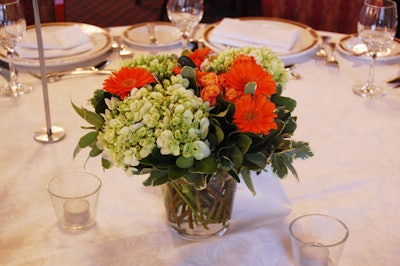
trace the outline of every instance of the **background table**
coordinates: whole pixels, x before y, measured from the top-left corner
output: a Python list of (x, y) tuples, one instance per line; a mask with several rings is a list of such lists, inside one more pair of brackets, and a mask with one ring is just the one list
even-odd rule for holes
[[(160, 189), (142, 186), (143, 177), (126, 177), (120, 169), (102, 170), (99, 158), (89, 160), (84, 167), (87, 152), (81, 152), (75, 160), (71, 157), (77, 141), (86, 131), (79, 127), (86, 124), (72, 109), (71, 101), (78, 105), (86, 106), (94, 90), (101, 88), (105, 76), (86, 76), (70, 78), (49, 85), (50, 109), (53, 124), (62, 126), (67, 132), (65, 139), (54, 144), (41, 144), (34, 141), (32, 136), (35, 131), (45, 126), (43, 99), (40, 82), (21, 70), (20, 80), (34, 84), (33, 93), (17, 99), (0, 97), (0, 264), (5, 265), (259, 265), (291, 265), (291, 251), (287, 226), (294, 217), (307, 213), (326, 213), (337, 217), (349, 226), (350, 234), (341, 259), (341, 266), (397, 265), (400, 260), (400, 197), (398, 192), (400, 185), (400, 89), (389, 88), (386, 97), (371, 101), (360, 98), (351, 91), (352, 84), (366, 81), (369, 61), (338, 56), (340, 63), (340, 75), (329, 75), (327, 68), (318, 68), (311, 57), (304, 57), (296, 69), (303, 79), (290, 81), (283, 94), (297, 99), (298, 128), (294, 137), (299, 140), (309, 141), (315, 154), (311, 159), (294, 162), (301, 179), (298, 183), (292, 175), (281, 181), (268, 173), (256, 179), (258, 193), (254, 198), (243, 184), (239, 184), (230, 231), (223, 237), (205, 242), (190, 242), (174, 237), (167, 228)], [(46, 188), (48, 181), (57, 174), (71, 170), (86, 170), (99, 176), (103, 180), (96, 225), (89, 230), (77, 233), (68, 233), (59, 228)], [(400, 73), (399, 61), (389, 64), (377, 64), (375, 81), (382, 83)], [(119, 34), (124, 28), (114, 28), (111, 33)], [(336, 39), (343, 35), (329, 33)]]

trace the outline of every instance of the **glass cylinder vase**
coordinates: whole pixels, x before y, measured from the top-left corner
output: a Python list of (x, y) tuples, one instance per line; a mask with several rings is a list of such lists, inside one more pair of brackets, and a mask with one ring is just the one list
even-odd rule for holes
[(172, 231), (182, 238), (192, 240), (205, 240), (214, 237), (218, 237), (224, 235), (227, 231), (230, 224), (234, 198), (236, 190), (237, 181), (224, 171), (219, 174), (214, 176), (208, 183), (206, 187), (202, 189), (197, 189), (194, 185), (187, 182), (182, 178), (163, 185), (164, 202), (167, 216), (168, 225)]

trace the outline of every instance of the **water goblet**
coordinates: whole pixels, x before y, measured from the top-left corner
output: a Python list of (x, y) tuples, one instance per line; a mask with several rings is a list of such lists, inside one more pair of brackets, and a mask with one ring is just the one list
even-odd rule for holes
[(182, 46), (182, 50), (187, 49), (188, 39), (193, 28), (198, 25), (201, 20), (203, 16), (204, 9), (203, 4), (203, 0), (169, 0), (167, 4), (167, 12), (169, 20), (180, 30), (181, 34)]
[(8, 83), (0, 88), (0, 94), (7, 96), (11, 96), (18, 97), (30, 92), (32, 88), (31, 86), (27, 86), (22, 84), (17, 80), (17, 76), (13, 59), (15, 52), (14, 50), (16, 45), (22, 38), (25, 32), (26, 28), (26, 21), (23, 13), (23, 9), (22, 5), (19, 0), (0, 0), (0, 44), (5, 50), (7, 55), (9, 66), (10, 75)]
[(385, 95), (386, 91), (383, 87), (374, 84), (374, 70), (377, 56), (379, 52), (388, 49), (388, 45), (394, 38), (397, 27), (397, 12), (396, 3), (391, 0), (365, 0), (361, 9), (357, 27), (359, 37), (366, 46), (372, 59), (369, 68), (369, 74), (367, 82), (363, 84), (353, 86), (353, 92), (358, 95), (369, 99), (376, 98)]

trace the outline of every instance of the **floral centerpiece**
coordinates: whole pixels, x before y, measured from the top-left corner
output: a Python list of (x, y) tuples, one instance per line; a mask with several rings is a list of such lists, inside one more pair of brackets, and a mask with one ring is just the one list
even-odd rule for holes
[[(249, 48), (229, 48), (216, 54), (206, 47), (195, 51), (184, 51), (181, 56), (173, 55), (140, 55), (124, 62), (120, 70), (115, 72), (104, 81), (102, 89), (96, 91), (90, 101), (93, 111), (72, 104), (78, 114), (90, 124), (90, 131), (80, 139), (74, 154), (83, 148), (90, 147), (89, 157), (102, 156), (102, 164), (105, 169), (115, 166), (124, 169), (127, 175), (149, 174), (143, 184), (147, 186), (164, 185), (168, 221), (175, 231), (189, 235), (197, 235), (199, 230), (211, 230), (213, 235), (222, 235), (229, 224), (235, 184), (243, 180), (252, 193), (256, 192), (251, 179), (251, 172), (262, 173), (269, 164), (274, 173), (282, 179), (290, 171), (298, 177), (292, 163), (297, 157), (303, 159), (313, 156), (308, 143), (291, 139), (296, 127), (296, 116), (291, 116), (297, 101), (282, 95), (283, 89), (289, 78), (280, 59), (267, 48)], [(214, 224), (221, 224), (222, 228), (212, 229)]]

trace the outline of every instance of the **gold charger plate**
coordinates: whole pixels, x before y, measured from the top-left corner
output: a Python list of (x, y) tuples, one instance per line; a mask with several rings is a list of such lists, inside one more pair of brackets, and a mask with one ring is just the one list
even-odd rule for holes
[(137, 24), (126, 29), (123, 33), (123, 38), (125, 42), (131, 45), (138, 46), (144, 48), (162, 48), (177, 45), (181, 43), (181, 35), (179, 30), (172, 23), (164, 22), (153, 22), (154, 26), (154, 34), (157, 40), (157, 44), (152, 44), (150, 41), (150, 36), (146, 24), (148, 23), (143, 23)]
[[(367, 48), (359, 38), (357, 34), (351, 34), (353, 35), (348, 35), (342, 38), (338, 42), (338, 50), (345, 55), (359, 59), (366, 60), (371, 60), (371, 57), (366, 53)], [(390, 43), (386, 49), (378, 53), (377, 61), (383, 61), (400, 60), (400, 39), (394, 39)], [(365, 54), (358, 55), (362, 53)]]
[[(289, 51), (280, 53), (275, 53), (286, 63), (302, 56), (310, 54), (318, 48), (319, 37), (316, 31), (310, 27), (304, 24), (297, 22), (289, 20), (277, 18), (267, 17), (244, 17), (239, 19), (260, 25), (264, 25), (267, 27), (278, 27), (284, 29), (298, 29), (299, 33), (299, 37), (293, 46)], [(204, 33), (203, 37), (206, 45), (216, 52), (221, 51), (229, 46), (217, 43), (210, 42), (210, 37), (218, 23), (215, 23), (207, 28)]]
[[(46, 31), (52, 31), (59, 30), (66, 27), (74, 25), (79, 25), (83, 32), (88, 35), (93, 46), (91, 50), (85, 52), (72, 55), (50, 58), (45, 59), (46, 67), (57, 67), (69, 65), (87, 61), (99, 57), (104, 54), (111, 49), (111, 36), (103, 29), (99, 27), (93, 25), (81, 23), (63, 22), (56, 22), (54, 23), (45, 23), (41, 25), (42, 34)], [(21, 58), (15, 55), (14, 60), (15, 65), (19, 66), (30, 67), (39, 67), (40, 65), (39, 59), (35, 59)], [(0, 60), (7, 62), (8, 61), (5, 49), (0, 49)], [(35, 25), (27, 26), (27, 31), (36, 31)]]

